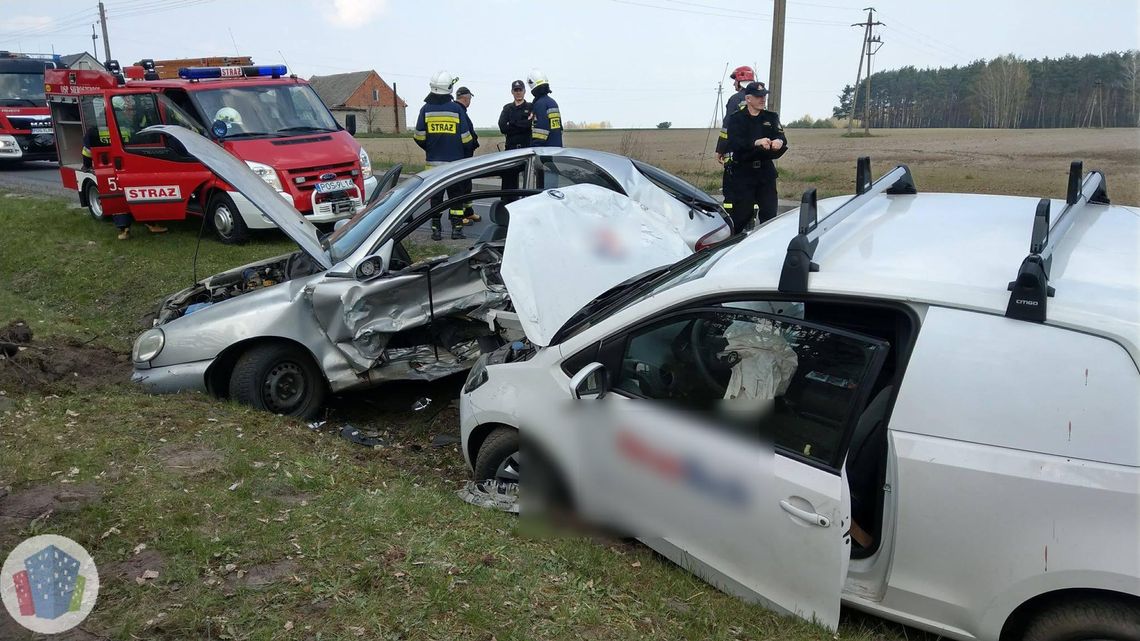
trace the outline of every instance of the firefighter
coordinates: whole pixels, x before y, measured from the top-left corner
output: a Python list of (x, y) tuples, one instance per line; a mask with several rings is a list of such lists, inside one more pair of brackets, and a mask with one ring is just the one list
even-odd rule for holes
[[(470, 132), (472, 137), (472, 143), (470, 147), (465, 148), (464, 158), (468, 158), (473, 156), (475, 151), (479, 146), (478, 137), (473, 124), (470, 119), (467, 112), (473, 98), (473, 93), (466, 86), (462, 86), (457, 89), (455, 101), (461, 108), (463, 117), (463, 121)], [(463, 220), (464, 224), (470, 224), (481, 220), (481, 216), (475, 213), (469, 202), (464, 209), (464, 215)], [(465, 181), (467, 192), (470, 193), (471, 189), (471, 181)]]
[(550, 95), (551, 91), (546, 75), (538, 69), (532, 69), (528, 75), (527, 82), (534, 98), (533, 107), (533, 122), (531, 142), (531, 147), (563, 147), (561, 117), (558, 104)]
[(756, 81), (745, 86), (745, 108), (729, 115), (726, 120), (727, 132), (725, 151), (732, 154), (732, 186), (733, 208), (730, 213), (736, 234), (742, 232), (751, 220), (754, 206), (759, 207), (759, 222), (763, 223), (775, 217), (778, 203), (776, 187), (777, 172), (773, 162), (787, 151), (787, 141), (777, 113), (765, 110), (768, 90)]
[(727, 120), (730, 115), (744, 108), (744, 86), (755, 80), (754, 70), (748, 66), (739, 66), (729, 75), (733, 82), (735, 93), (726, 101), (726, 110), (716, 147), (716, 156), (718, 163), (723, 164), (722, 181), (722, 193), (724, 197), (724, 209), (731, 217), (733, 213), (732, 180), (732, 175), (731, 155), (726, 155), (727, 135)]
[(240, 112), (235, 108), (226, 106), (219, 109), (215, 115), (214, 121), (220, 121), (226, 123), (227, 127), (227, 134), (234, 133), (238, 133), (244, 131), (244, 124)]
[[(157, 118), (149, 112), (154, 110), (139, 109), (136, 101), (142, 99), (136, 96), (113, 96), (111, 102), (115, 118), (123, 144), (128, 144), (133, 136), (144, 128), (157, 123)], [(118, 240), (128, 240), (130, 236), (130, 229), (133, 222), (133, 217), (130, 213), (113, 214), (112, 221), (119, 231)], [(158, 234), (167, 232), (168, 228), (152, 223), (144, 223), (150, 232)]]
[[(430, 91), (419, 114), (413, 138), (417, 145), (425, 150), (427, 165), (434, 166), (463, 159), (468, 149), (472, 147), (473, 137), (461, 107), (452, 99), (451, 91), (458, 79), (446, 71), (439, 71), (429, 80)], [(462, 227), (464, 210), (462, 204), (456, 203), (449, 210), (453, 239), (465, 238)], [(470, 185), (460, 183), (446, 189), (448, 199), (456, 198), (469, 193)], [(435, 214), (432, 221), (432, 240), (442, 240), (441, 222), (442, 211)], [(443, 203), (443, 193), (432, 197), (432, 206)]]

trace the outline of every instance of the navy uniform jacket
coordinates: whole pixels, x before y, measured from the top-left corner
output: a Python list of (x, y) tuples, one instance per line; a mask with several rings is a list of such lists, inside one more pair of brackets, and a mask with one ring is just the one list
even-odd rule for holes
[(459, 106), (462, 116), (461, 129), (464, 125), (471, 134), (471, 143), (465, 147), (464, 157), (472, 157), (475, 151), (480, 145), (478, 141), (478, 136), (472, 122), (467, 113), (467, 109), (462, 103), (456, 102), (454, 103)]
[(413, 138), (417, 145), (425, 150), (427, 162), (449, 162), (459, 160), (469, 156), (468, 151), (474, 151), (474, 140), (469, 121), (460, 105), (452, 100), (451, 95), (429, 94), (419, 114)]
[(561, 117), (558, 105), (554, 99), (549, 96), (550, 90), (548, 85), (542, 85), (532, 90), (535, 99), (532, 107), (535, 118), (532, 130), (531, 147), (563, 147)]
[(740, 110), (746, 108), (746, 104), (744, 101), (744, 90), (742, 89), (730, 96), (726, 104), (726, 112), (723, 120), (716, 147), (716, 153), (723, 155), (726, 153), (727, 145), (727, 127), (728, 117)]
[[(777, 112), (764, 110), (754, 117), (746, 108), (733, 113), (726, 119), (727, 129), (727, 138), (726, 151), (732, 154), (737, 174), (754, 176), (762, 182), (776, 181), (777, 173), (773, 160), (782, 156), (788, 150), (787, 140)], [(765, 137), (783, 142), (781, 149), (774, 151), (755, 146), (755, 141)]]

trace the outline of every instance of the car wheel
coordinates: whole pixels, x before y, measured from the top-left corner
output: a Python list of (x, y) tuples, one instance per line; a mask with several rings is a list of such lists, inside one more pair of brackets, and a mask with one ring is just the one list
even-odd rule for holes
[(237, 361), (231, 375), (229, 387), (230, 398), (259, 409), (279, 414), (304, 418), (314, 418), (321, 408), (325, 394), (325, 382), (321, 373), (309, 355), (296, 346), (280, 343), (271, 343), (256, 346), (242, 354)]
[(492, 431), (482, 443), (477, 454), (474, 469), (474, 475), (476, 480), (492, 479), (503, 482), (517, 483), (519, 479), (519, 434), (517, 430), (505, 427), (499, 427)]
[(84, 195), (90, 217), (95, 221), (102, 222), (105, 220), (104, 213), (96, 183), (88, 180), (84, 185)]
[(218, 239), (225, 244), (243, 244), (248, 241), (250, 233), (249, 229), (237, 208), (230, 197), (223, 193), (217, 193), (211, 198), (206, 215)]
[(1049, 609), (1032, 621), (1026, 630), (1022, 641), (1140, 641), (1140, 605), (1119, 601), (1086, 599), (1068, 603)]

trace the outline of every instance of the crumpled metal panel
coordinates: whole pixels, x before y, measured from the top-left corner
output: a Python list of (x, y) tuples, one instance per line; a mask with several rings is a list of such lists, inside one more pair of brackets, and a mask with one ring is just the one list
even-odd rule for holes
[(477, 340), (463, 341), (449, 349), (443, 347), (428, 345), (421, 345), (405, 348), (394, 348), (383, 351), (384, 365), (369, 372), (369, 378), (374, 381), (395, 380), (418, 380), (431, 381), (467, 370), (478, 356), (480, 351)]

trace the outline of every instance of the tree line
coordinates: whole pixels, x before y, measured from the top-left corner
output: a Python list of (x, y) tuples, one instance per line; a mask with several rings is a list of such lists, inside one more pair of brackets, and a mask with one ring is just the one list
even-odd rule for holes
[(1040, 128), (1111, 127), (1140, 127), (1140, 50), (1104, 54), (1025, 60), (1011, 54), (991, 60), (978, 60), (964, 66), (920, 70), (912, 66), (877, 72), (859, 83), (858, 91), (851, 85), (845, 86), (832, 115), (845, 120), (853, 107), (856, 119), (863, 118), (867, 81), (870, 85), (869, 119), (871, 127), (923, 128), (928, 127)]

